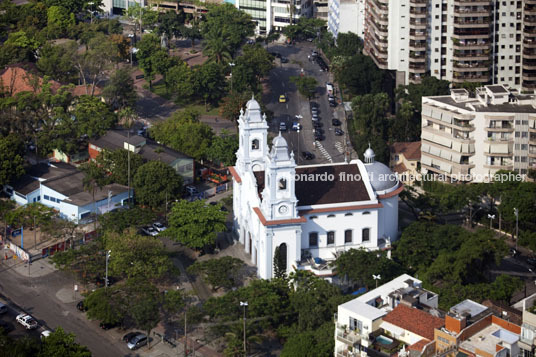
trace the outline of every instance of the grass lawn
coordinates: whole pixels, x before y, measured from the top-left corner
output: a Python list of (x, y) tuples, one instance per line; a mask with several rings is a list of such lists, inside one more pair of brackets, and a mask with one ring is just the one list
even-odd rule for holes
[(163, 81), (159, 81), (159, 82), (153, 84), (152, 88), (152, 92), (159, 96), (160, 96), (168, 100), (172, 100), (171, 95), (166, 92), (166, 87), (164, 82)]

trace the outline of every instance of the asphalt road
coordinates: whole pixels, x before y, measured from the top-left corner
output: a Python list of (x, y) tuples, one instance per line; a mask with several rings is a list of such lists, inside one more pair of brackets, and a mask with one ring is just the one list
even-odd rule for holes
[[(270, 52), (276, 52), (289, 59), (288, 63), (282, 64), (279, 59), (275, 59), (275, 67), (270, 73), (269, 79), (270, 91), (263, 99), (267, 106), (274, 114), (274, 119), (270, 124), (270, 132), (278, 134), (280, 121), (286, 122), (289, 131), (282, 133), (288, 143), (290, 150), (294, 151), (298, 165), (338, 162), (344, 162), (345, 136), (335, 136), (330, 120), (338, 114), (334, 114), (336, 108), (329, 107), (326, 90), (325, 83), (330, 81), (330, 73), (322, 72), (317, 64), (307, 59), (314, 47), (313, 43), (303, 42), (292, 46), (277, 44), (272, 44), (266, 49)], [(304, 76), (314, 76), (318, 83), (315, 101), (319, 106), (319, 114), (324, 132), (325, 140), (315, 143), (309, 101), (298, 93), (295, 86), (290, 81), (290, 76), (299, 76), (303, 69)], [(315, 160), (304, 160), (300, 154), (304, 151), (312, 152), (315, 156)], [(294, 120), (302, 123), (302, 128), (299, 133), (290, 129)], [(285, 94), (287, 98), (287, 103), (279, 103), (280, 94)], [(302, 115), (303, 119), (296, 119), (295, 115)], [(346, 131), (344, 123), (342, 129)]]
[[(132, 355), (125, 345), (120, 340), (122, 334), (117, 331), (104, 331), (99, 328), (97, 321), (88, 321), (83, 313), (79, 312), (76, 308), (76, 301), (65, 303), (60, 300), (57, 295), (61, 289), (73, 288), (73, 281), (59, 271), (37, 278), (26, 278), (0, 264), (0, 298), (8, 303), (11, 310), (0, 318), (11, 323), (17, 328), (8, 335), (16, 337), (26, 334), (37, 337), (43, 329), (54, 329), (60, 326), (66, 331), (74, 333), (78, 343), (85, 345), (89, 348), (94, 356), (105, 357), (130, 356)], [(27, 332), (20, 328), (15, 319), (19, 309), (32, 315), (39, 322), (40, 330)]]

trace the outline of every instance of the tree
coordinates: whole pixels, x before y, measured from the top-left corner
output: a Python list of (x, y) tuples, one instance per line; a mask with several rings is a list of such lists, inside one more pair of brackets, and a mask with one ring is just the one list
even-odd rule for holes
[(148, 208), (144, 208), (137, 206), (132, 207), (132, 208), (124, 210), (117, 210), (103, 214), (100, 219), (100, 229), (104, 232), (108, 232), (123, 233), (127, 228), (136, 227), (142, 225), (148, 225), (154, 222), (158, 218), (155, 212)]
[(206, 110), (209, 111), (207, 106), (209, 102), (215, 104), (221, 97), (224, 94), (226, 86), (226, 82), (222, 67), (215, 63), (211, 62), (197, 67), (194, 70), (194, 91), (200, 95), (204, 100)]
[(219, 107), (219, 115), (225, 119), (235, 122), (239, 119), (240, 110), (244, 108), (246, 104), (251, 97), (247, 92), (234, 91), (236, 92), (230, 93), (221, 100)]
[(383, 70), (378, 69), (370, 57), (358, 53), (353, 56), (347, 58), (342, 66), (336, 68), (335, 78), (342, 88), (346, 89), (353, 95), (357, 95), (374, 94), (382, 92), (386, 74)]
[(128, 150), (123, 149), (119, 149), (114, 151), (104, 151), (100, 152), (96, 160), (97, 164), (105, 171), (111, 174), (109, 177), (112, 182), (127, 186), (128, 184), (128, 156), (130, 156), (130, 173), (133, 177), (140, 166), (141, 167), (144, 163), (143, 159), (139, 154), (133, 153), (129, 154)]
[(151, 128), (151, 134), (155, 140), (176, 150), (184, 153), (198, 160), (206, 157), (207, 150), (210, 148), (212, 141), (214, 135), (211, 128), (206, 124), (198, 122), (198, 112), (182, 111), (176, 112), (169, 118), (164, 121), (157, 124)]
[(315, 94), (316, 90), (317, 82), (314, 77), (302, 76), (290, 76), (290, 81), (295, 84), (300, 94), (309, 99)]
[(396, 89), (396, 94), (397, 100), (409, 101), (420, 118), (420, 114), (422, 106), (422, 96), (429, 96), (448, 95), (450, 92), (450, 82), (445, 80), (440, 80), (434, 77), (429, 76), (425, 76), (419, 84), (412, 84), (401, 86)]
[(163, 204), (168, 201), (172, 201), (179, 197), (182, 189), (182, 178), (171, 166), (159, 161), (150, 161), (139, 167), (133, 178), (133, 185), (136, 198), (139, 203), (145, 205), (155, 208)]
[(159, 35), (163, 35), (167, 37), (168, 41), (174, 36), (179, 37), (181, 33), (181, 27), (183, 26), (185, 17), (184, 13), (181, 8), (178, 12), (169, 10), (163, 13), (161, 11), (158, 16), (158, 25), (156, 30)]
[(0, 199), (0, 214), (1, 220), (4, 226), (4, 228), (3, 237), (7, 237), (7, 231), (8, 225), (7, 220), (9, 216), (11, 211), (15, 208), (15, 201), (8, 199)]
[(304, 331), (296, 329), (290, 336), (285, 343), (281, 352), (281, 357), (304, 357), (325, 356), (332, 355), (334, 348), (334, 341), (333, 337), (334, 333), (334, 325), (331, 321), (326, 322), (316, 330), (308, 330)]
[(40, 357), (51, 357), (55, 356), (76, 357), (91, 357), (92, 355), (88, 348), (75, 342), (75, 335), (71, 333), (66, 333), (60, 326), (48, 336), (42, 340), (41, 350), (38, 355)]
[(163, 304), (163, 309), (167, 315), (175, 315), (179, 313), (185, 305), (184, 298), (180, 290), (169, 290), (165, 292)]
[(83, 186), (85, 191), (91, 192), (93, 203), (93, 214), (95, 214), (95, 218), (94, 229), (96, 232), (97, 228), (98, 213), (97, 210), (95, 197), (95, 193), (97, 189), (102, 189), (102, 187), (106, 185), (107, 181), (105, 173), (103, 169), (98, 166), (95, 162), (90, 162), (84, 165), (80, 168), (84, 173)]
[(75, 99), (72, 114), (76, 120), (77, 132), (78, 137), (85, 135), (91, 138), (94, 138), (104, 134), (116, 123), (117, 119), (116, 115), (111, 111), (107, 104), (103, 103), (99, 98), (87, 95), (83, 95)]
[(56, 45), (49, 43), (44, 44), (39, 51), (40, 56), (36, 65), (39, 70), (44, 74), (57, 81), (62, 82), (73, 83), (78, 77), (78, 72), (73, 61), (74, 54), (73, 52), (76, 48), (68, 42), (67, 43)]
[(173, 270), (173, 265), (168, 255), (162, 242), (150, 236), (143, 236), (137, 235), (135, 229), (131, 229), (121, 233), (107, 232), (104, 238), (105, 244), (105, 250), (110, 250), (114, 256), (109, 261), (109, 271), (112, 276), (120, 276), (129, 278), (142, 278), (145, 280), (153, 280), (162, 278), (163, 276)]
[(123, 67), (113, 72), (107, 84), (103, 89), (103, 95), (106, 99), (110, 107), (114, 109), (121, 109), (134, 106), (137, 100), (137, 96), (131, 71), (129, 68)]
[(236, 153), (239, 147), (239, 142), (237, 134), (231, 134), (227, 131), (223, 131), (219, 136), (214, 136), (212, 143), (210, 147), (206, 153), (206, 157), (213, 162), (218, 163), (225, 166), (233, 165), (236, 161)]
[(104, 323), (115, 324), (121, 323), (126, 315), (125, 302), (121, 297), (119, 287), (115, 286), (114, 287), (102, 288), (97, 289), (90, 293), (88, 295), (84, 300), (84, 307), (87, 308), (87, 315), (89, 319), (96, 320)]
[(229, 38), (224, 36), (222, 33), (223, 29), (218, 29), (218, 31), (215, 30), (212, 32), (207, 33), (204, 39), (205, 40), (203, 52), (208, 58), (211, 61), (213, 61), (219, 64), (225, 64), (229, 62), (232, 58), (231, 53), (231, 47)]
[(363, 39), (356, 34), (351, 32), (346, 33), (339, 33), (336, 40), (338, 52), (338, 55), (347, 56), (352, 56), (356, 54), (361, 52), (363, 48)]
[(24, 30), (20, 30), (16, 32), (10, 32), (7, 39), (0, 48), (0, 65), (5, 66), (9, 64), (25, 62), (29, 61), (33, 62), (36, 56), (36, 52), (40, 44), (38, 40), (28, 32)]
[(191, 47), (194, 47), (195, 43), (196, 42), (194, 41), (202, 38), (199, 26), (195, 21), (191, 26), (181, 26), (179, 31), (182, 36), (190, 40), (191, 42)]
[(269, 54), (265, 48), (257, 44), (258, 45), (245, 45), (242, 50), (243, 54), (234, 61), (235, 65), (232, 70), (232, 87), (234, 92), (246, 92), (246, 91), (258, 93), (262, 91), (260, 84), (261, 79), (266, 76), (273, 67), (273, 56)]
[(273, 264), (274, 270), (274, 277), (277, 278), (282, 279), (286, 277), (286, 270), (285, 261), (283, 256), (281, 253), (280, 248), (281, 247), (277, 246), (274, 252)]
[(162, 299), (161, 294), (155, 286), (142, 279), (138, 278), (127, 281), (125, 294), (129, 299), (128, 309), (129, 311), (129, 315), (133, 320), (137, 328), (144, 330), (149, 337), (152, 329), (155, 328), (160, 320), (160, 306)]
[(34, 231), (34, 249), (37, 245), (36, 238), (37, 227), (48, 223), (57, 215), (55, 210), (38, 202), (34, 202), (20, 207), (15, 210), (10, 212), (8, 220), (9, 220), (10, 224), (15, 226), (29, 228)]
[(187, 100), (194, 94), (193, 73), (189, 66), (185, 62), (181, 61), (178, 64), (170, 68), (168, 71), (165, 79), (166, 89), (169, 93), (170, 90), (175, 96), (176, 94), (178, 100)]
[(75, 25), (75, 17), (73, 13), (69, 14), (67, 10), (62, 6), (58, 6), (54, 5), (49, 7), (47, 11), (47, 15), (48, 21), (47, 26), (48, 34), (49, 38), (58, 38), (62, 37), (66, 34), (68, 27)]
[(44, 2), (48, 8), (55, 6), (63, 6), (66, 10), (67, 13), (79, 14), (79, 13), (88, 8), (90, 3), (92, 3), (93, 8), (98, 9), (102, 6), (102, 1), (100, 0), (91, 1), (87, 0), (47, 0)]
[(389, 137), (391, 142), (400, 141), (418, 141), (420, 138), (421, 122), (420, 115), (415, 115), (415, 109), (412, 103), (404, 101), (397, 112), (394, 122), (389, 129)]
[(168, 55), (166, 51), (161, 47), (160, 40), (155, 34), (148, 34), (141, 39), (138, 44), (138, 51), (136, 54), (140, 68), (143, 70), (145, 77), (149, 82), (150, 87), (152, 90), (152, 82), (163, 60), (166, 60)]
[(213, 290), (215, 291), (222, 288), (227, 290), (237, 286), (239, 282), (238, 280), (240, 271), (244, 264), (241, 260), (230, 256), (225, 256), (225, 257), (203, 261), (197, 261), (188, 268), (188, 273), (192, 274), (201, 275), (206, 282), (211, 285)]
[(167, 233), (172, 239), (186, 245), (191, 248), (199, 249), (207, 245), (214, 244), (218, 232), (227, 230), (225, 224), (227, 213), (221, 211), (219, 207), (211, 205), (207, 205), (202, 201), (189, 202), (185, 200), (181, 200), (173, 205), (168, 220), (169, 226)]
[(16, 134), (9, 134), (8, 136), (0, 137), (0, 185), (5, 185), (10, 183), (17, 179), (25, 173), (24, 166), (24, 144)]

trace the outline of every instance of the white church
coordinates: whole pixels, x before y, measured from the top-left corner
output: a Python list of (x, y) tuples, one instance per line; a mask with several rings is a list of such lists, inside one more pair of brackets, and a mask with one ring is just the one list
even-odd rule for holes
[(343, 251), (362, 248), (367, 250), (390, 249), (390, 243), (398, 237), (398, 196), (404, 187), (385, 164), (374, 161), (374, 153), (370, 148), (364, 153), (365, 163), (356, 159), (348, 163), (337, 163), (297, 166), (294, 157), (294, 153), (290, 152), (286, 140), (280, 135), (274, 139), (270, 150), (268, 146), (268, 125), (258, 103), (253, 99), (247, 103), (245, 112), (241, 111), (239, 119), (239, 147), (235, 166), (229, 168), (233, 178), (233, 190), (234, 230), (257, 269), (259, 278), (270, 279), (274, 275), (273, 262), (275, 248), (279, 247), (288, 272), (300, 269), (307, 269), (327, 278), (334, 274), (329, 269), (322, 271), (319, 265), (334, 259)]

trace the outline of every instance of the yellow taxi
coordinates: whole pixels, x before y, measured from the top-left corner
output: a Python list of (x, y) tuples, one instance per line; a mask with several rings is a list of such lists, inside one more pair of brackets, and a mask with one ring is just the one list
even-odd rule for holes
[(286, 103), (287, 99), (285, 95), (283, 93), (281, 96), (280, 94), (279, 101), (281, 103)]

